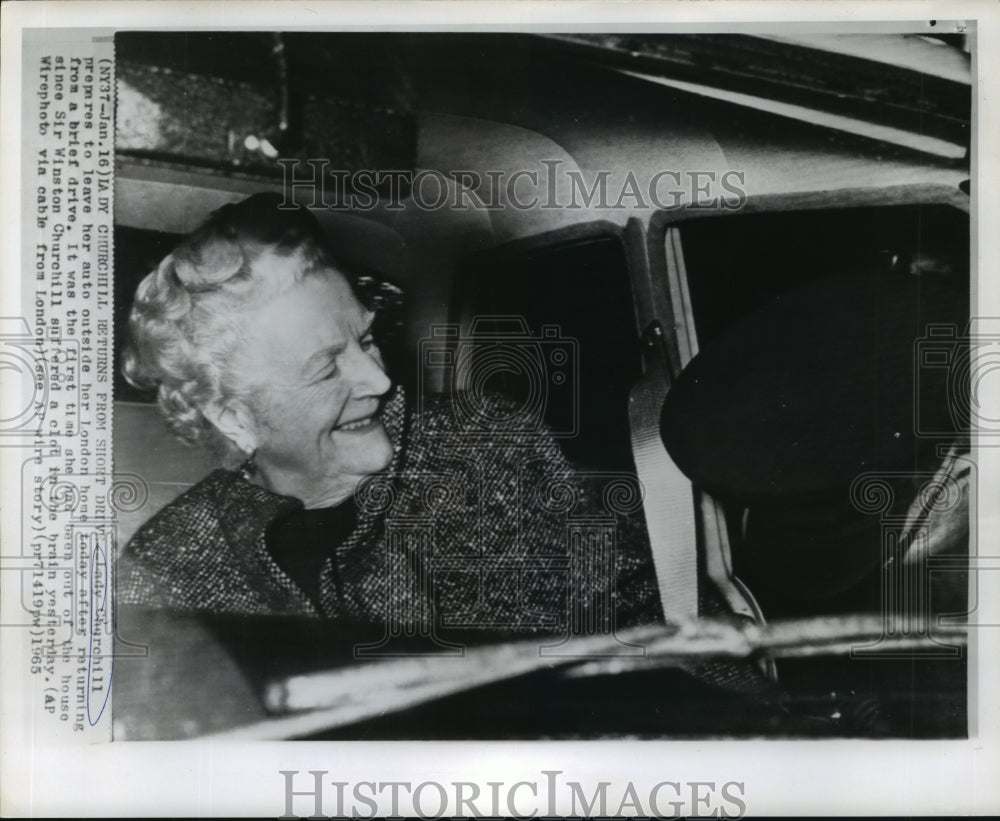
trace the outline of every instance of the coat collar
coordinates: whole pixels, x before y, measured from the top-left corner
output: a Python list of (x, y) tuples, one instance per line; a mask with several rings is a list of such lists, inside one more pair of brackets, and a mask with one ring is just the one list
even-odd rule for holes
[[(294, 598), (298, 607), (312, 608), (304, 594), (280, 568), (268, 552), (265, 538), (267, 530), (274, 522), (304, 506), (300, 499), (276, 493), (245, 479), (239, 472), (218, 468), (207, 479), (216, 503), (219, 523), (223, 536), (247, 574), (260, 580), (280, 581), (273, 593), (281, 599)], [(394, 448), (393, 459), (385, 473), (391, 476), (398, 470), (403, 457), (403, 443), (406, 425), (406, 397), (402, 388), (397, 387), (383, 409), (383, 421)], [(357, 530), (340, 548), (347, 549), (376, 527), (376, 516), (360, 508)]]

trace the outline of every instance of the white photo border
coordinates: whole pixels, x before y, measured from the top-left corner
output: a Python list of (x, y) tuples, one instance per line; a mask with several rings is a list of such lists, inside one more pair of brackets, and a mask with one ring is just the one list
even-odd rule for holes
[[(995, 627), (983, 627), (970, 634), (970, 710), (978, 722), (964, 741), (809, 741), (493, 742), (366, 742), (224, 743), (207, 741), (37, 746), (20, 694), (24, 679), (21, 660), (4, 654), (2, 667), (2, 814), (9, 817), (127, 815), (281, 815), (285, 805), (282, 770), (324, 770), (336, 781), (537, 782), (545, 770), (558, 770), (581, 783), (742, 782), (748, 814), (877, 815), (980, 814), (1000, 809), (1000, 641)], [(1000, 225), (1000, 191), (987, 181), (1000, 179), (1000, 8), (994, 3), (965, 0), (950, 2), (698, 2), (674, 3), (534, 2), (321, 2), (118, 2), (29, 2), (4, 4), (2, 40), (3, 125), (0, 131), (0, 176), (5, 180), (0, 207), (3, 282), (1, 315), (19, 314), (20, 230), (20, 78), (22, 30), (29, 28), (118, 30), (268, 29), (525, 31), (562, 30), (748, 31), (761, 28), (806, 31), (913, 31), (931, 19), (964, 20), (975, 26), (974, 76), (973, 257), (977, 276), (972, 315), (1000, 315), (1000, 248), (994, 226)], [(992, 500), (1000, 498), (1000, 449), (980, 448), (976, 456), (981, 479), (978, 529), (982, 555), (1000, 553), (1000, 509)], [(980, 573), (980, 620), (1000, 626), (1000, 573)], [(4, 503), (17, 483), (17, 467), (6, 459), (1, 466)], [(2, 513), (6, 532), (19, 511), (5, 504)]]

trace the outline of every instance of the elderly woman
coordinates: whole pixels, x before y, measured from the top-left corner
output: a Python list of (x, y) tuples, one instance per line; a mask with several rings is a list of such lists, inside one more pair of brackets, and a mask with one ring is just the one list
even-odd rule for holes
[(131, 341), (123, 357), (124, 374), (134, 385), (155, 390), (166, 422), (179, 437), (196, 446), (214, 448), (222, 466), (161, 511), (136, 534), (125, 550), (118, 568), (117, 601), (126, 604), (244, 614), (294, 614), (377, 622), (392, 614), (403, 621), (433, 618), (458, 626), (556, 630), (565, 625), (570, 601), (594, 606), (613, 601), (611, 616), (618, 624), (655, 618), (658, 595), (641, 524), (634, 515), (610, 515), (618, 535), (602, 578), (580, 578), (583, 562), (570, 556), (570, 527), (591, 503), (548, 433), (530, 431), (512, 435), (502, 427), (508, 407), (496, 397), (476, 397), (487, 404), (475, 436), (463, 429), (447, 398), (422, 403), (419, 413), (387, 375), (373, 332), (374, 315), (358, 297), (350, 278), (307, 209), (278, 209), (279, 196), (262, 194), (218, 210), (140, 283), (130, 318)]

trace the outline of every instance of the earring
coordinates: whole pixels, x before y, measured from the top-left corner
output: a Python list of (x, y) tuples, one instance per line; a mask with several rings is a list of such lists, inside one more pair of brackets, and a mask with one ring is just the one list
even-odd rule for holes
[(255, 461), (255, 452), (252, 452), (244, 462), (239, 466), (238, 470), (240, 474), (245, 481), (250, 482), (257, 471), (257, 465)]

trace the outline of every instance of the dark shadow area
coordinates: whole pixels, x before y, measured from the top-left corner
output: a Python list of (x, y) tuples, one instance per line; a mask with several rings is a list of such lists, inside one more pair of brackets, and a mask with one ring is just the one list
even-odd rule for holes
[[(969, 215), (950, 207), (927, 205), (754, 214), (686, 222), (680, 227), (700, 352), (675, 382), (664, 408), (661, 431), (671, 456), (694, 483), (724, 504), (736, 575), (749, 586), (768, 619), (864, 612), (885, 614), (887, 632), (931, 630), (940, 615), (967, 611), (968, 574), (961, 572), (931, 572), (912, 556), (924, 550), (961, 562), (968, 552), (967, 507), (949, 513), (949, 537), (912, 527), (913, 505), (928, 497), (949, 448), (966, 449), (969, 426)], [(942, 652), (936, 657), (780, 661), (781, 683), (798, 699), (826, 690), (859, 699), (876, 728), (911, 713), (914, 733), (965, 734), (966, 659)], [(928, 699), (938, 712), (925, 713), (915, 705)]]
[[(628, 392), (641, 374), (642, 365), (625, 250), (620, 236), (597, 224), (520, 242), (474, 256), (462, 265), (457, 278), (454, 316), (480, 323), (458, 344), (483, 363), (470, 366), (477, 389), (495, 390), (529, 407), (556, 436), (566, 456), (578, 467), (601, 470), (633, 470), (628, 414)], [(524, 328), (497, 328), (496, 317), (523, 318)], [(477, 333), (489, 341), (477, 344)]]

